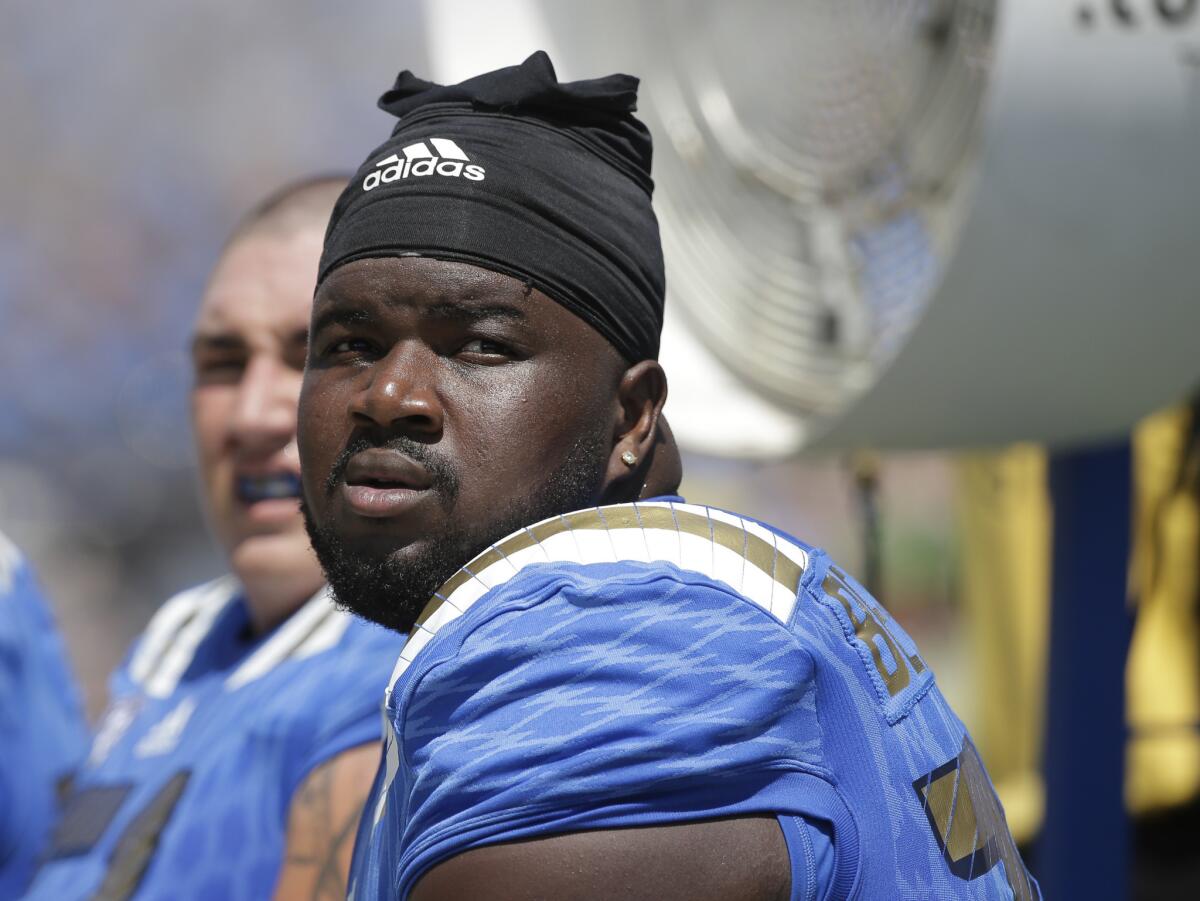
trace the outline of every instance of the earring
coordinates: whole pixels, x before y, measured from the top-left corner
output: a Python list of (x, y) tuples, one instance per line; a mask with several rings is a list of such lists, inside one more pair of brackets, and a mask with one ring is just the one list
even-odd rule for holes
[(622, 453), (620, 458), (625, 465), (632, 468), (637, 464), (638, 458), (636, 454), (627, 450)]

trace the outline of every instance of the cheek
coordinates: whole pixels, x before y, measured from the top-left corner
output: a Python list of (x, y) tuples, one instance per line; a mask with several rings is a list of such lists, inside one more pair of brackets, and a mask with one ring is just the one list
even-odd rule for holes
[(287, 369), (279, 375), (275, 387), (276, 396), (281, 398), (286, 396), (291, 408), (297, 409), (303, 383), (302, 373), (291, 369)]
[(297, 418), (297, 442), (304, 481), (309, 483), (310, 475), (315, 479), (322, 479), (345, 443), (345, 434), (350, 425), (345, 386), (333, 380), (307, 376), (300, 391)]
[(191, 415), (193, 435), (201, 468), (208, 470), (220, 460), (227, 445), (227, 431), (235, 400), (234, 393), (223, 386), (208, 386), (194, 389), (191, 395)]
[(233, 530), (232, 456), (228, 453), (227, 428), (235, 400), (234, 393), (223, 386), (207, 386), (193, 389), (191, 397), (191, 417), (202, 495), (211, 525), (224, 543)]
[(581, 435), (594, 432), (597, 417), (594, 386), (583, 384), (577, 378), (551, 373), (538, 373), (536, 377), (519, 380), (505, 390), (489, 392), (486, 396), (468, 396), (458, 405), (453, 415), (459, 435), (458, 443), (464, 464), (480, 473), (484, 482), (501, 490), (517, 491), (539, 484), (566, 456)]

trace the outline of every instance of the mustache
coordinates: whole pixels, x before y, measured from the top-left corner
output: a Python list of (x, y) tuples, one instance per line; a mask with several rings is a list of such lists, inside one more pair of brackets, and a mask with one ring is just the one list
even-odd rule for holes
[(333, 494), (344, 481), (346, 470), (352, 457), (359, 452), (370, 449), (386, 449), (400, 452), (422, 466), (429, 474), (432, 488), (447, 502), (456, 498), (459, 488), (459, 479), (453, 467), (443, 456), (426, 445), (405, 436), (396, 436), (383, 440), (370, 440), (364, 434), (352, 439), (337, 457), (325, 481), (326, 494)]

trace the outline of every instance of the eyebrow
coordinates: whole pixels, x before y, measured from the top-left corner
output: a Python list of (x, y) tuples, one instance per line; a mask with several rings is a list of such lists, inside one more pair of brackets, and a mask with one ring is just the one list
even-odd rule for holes
[[(421, 308), (419, 315), (443, 321), (461, 320), (475, 322), (487, 320), (504, 320), (522, 322), (528, 318), (526, 312), (517, 306), (502, 303), (480, 304), (442, 300)], [(326, 310), (316, 315), (311, 334), (317, 334), (330, 325), (364, 325), (375, 321), (370, 313), (360, 309), (343, 309), (335, 308)]]
[(332, 325), (359, 325), (371, 322), (373, 317), (364, 310), (335, 308), (326, 310), (315, 316), (309, 335), (318, 333)]
[(191, 349), (193, 353), (203, 350), (241, 350), (245, 348), (245, 342), (237, 335), (217, 333), (218, 334), (199, 334), (194, 336), (191, 342)]
[(424, 308), (423, 313), (433, 318), (448, 320), (453, 319), (460, 319), (474, 321), (497, 319), (516, 321), (523, 321), (528, 318), (526, 312), (519, 307), (506, 304), (482, 305), (441, 301)]
[[(193, 353), (204, 351), (240, 351), (246, 349), (246, 343), (240, 336), (230, 333), (203, 333), (195, 335), (192, 339), (190, 346)], [(308, 341), (308, 329), (305, 327), (294, 330), (287, 340), (292, 343), (306, 345)]]

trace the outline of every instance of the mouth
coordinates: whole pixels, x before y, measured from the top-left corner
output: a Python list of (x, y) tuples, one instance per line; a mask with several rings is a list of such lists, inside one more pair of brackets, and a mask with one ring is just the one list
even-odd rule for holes
[(341, 487), (342, 496), (350, 508), (359, 515), (372, 518), (384, 518), (396, 516), (405, 512), (431, 489), (433, 482), (431, 475), (423, 466), (404, 454), (383, 448), (374, 448), (356, 453), (348, 462)]
[(282, 471), (258, 475), (239, 475), (236, 479), (235, 488), (236, 496), (242, 503), (250, 505), (265, 501), (297, 499), (301, 498), (301, 482), (298, 474)]

